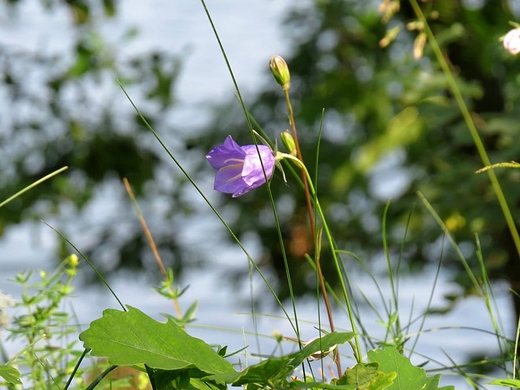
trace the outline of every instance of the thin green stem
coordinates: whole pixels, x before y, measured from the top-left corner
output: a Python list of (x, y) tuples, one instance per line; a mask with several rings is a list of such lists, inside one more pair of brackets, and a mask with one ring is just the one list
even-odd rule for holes
[(123, 310), (123, 311), (127, 311), (126, 307), (123, 304), (117, 295), (111, 287), (107, 281), (90, 260), (70, 241), (65, 235), (48, 223), (44, 221), (41, 221), (60, 236), (64, 240), (78, 253), (80, 257), (84, 259), (87, 263), (93, 270), (114, 297)]
[[(318, 243), (318, 239), (316, 231), (315, 219), (309, 186), (310, 177), (306, 168), (301, 168), (301, 174), (309, 217), (312, 238), (314, 247), (316, 248)], [(316, 268), (319, 281), (319, 285), (326, 309), (328, 319), (331, 332), (335, 332), (335, 327), (330, 303), (324, 280), (321, 264), (321, 256), (316, 252)], [(304, 166), (303, 159), (297, 133), (292, 106), (289, 93), (289, 87), (282, 88), (283, 89), (289, 116), (289, 123), (291, 128), (293, 139), (295, 143), (297, 156)], [(338, 372), (338, 377), (342, 376), (341, 362), (339, 354), (335, 354), (335, 360)]]
[[(475, 234), (475, 240), (477, 248), (476, 253), (481, 272), (480, 280), (482, 293), (485, 304), (490, 317), (491, 323), (496, 335), (499, 350), (501, 356), (505, 356), (507, 346), (502, 343), (499, 335), (505, 333), (502, 331), (503, 327), (499, 323), (500, 317), (496, 317), (494, 314), (494, 307), (496, 302), (494, 298), (494, 294), (492, 289), (490, 283), (483, 256), (480, 240), (478, 234)], [(508, 368), (504, 365), (501, 366), (505, 373)]]
[(519, 347), (520, 333), (520, 316), (517, 320), (517, 326), (515, 336), (515, 342), (513, 352), (514, 353), (513, 358), (513, 370), (512, 368), (513, 375), (513, 379), (516, 377), (518, 360), (518, 356), (517, 352)]
[[(311, 195), (309, 187), (310, 177), (306, 168), (301, 168), (302, 182), (303, 182), (311, 230), (311, 234), (313, 238), (313, 243), (316, 248), (317, 245), (317, 239), (315, 223), (315, 218), (311, 199)], [(330, 303), (324, 280), (321, 264), (321, 256), (317, 253), (316, 260), (316, 269), (322, 296), (324, 301), (331, 331), (331, 332), (335, 332), (335, 327)], [(302, 166), (304, 166), (303, 159), (297, 133), (292, 106), (289, 94), (289, 88), (283, 88), (289, 115), (289, 122), (291, 127), (292, 133), (296, 148), (297, 156)], [(336, 362), (339, 378), (342, 374), (341, 363), (339, 354), (336, 354)], [(317, 198), (316, 193), (315, 196)]]
[[(416, 15), (423, 25), (424, 30), (428, 37), (432, 49), (445, 75), (447, 83), (452, 93), (465, 121), (484, 166), (492, 166), (489, 158), (464, 99), (447, 62), (433, 34), (423, 13), (416, 0), (410, 1)], [(493, 169), (488, 169), (487, 172), (493, 188), (509, 229), (519, 255), (520, 257), (520, 237), (503, 192), (496, 175)]]
[[(292, 106), (290, 99), (289, 92), (288, 88), (284, 89), (284, 94), (289, 115), (289, 123), (291, 127), (292, 135), (295, 143), (297, 154), (298, 159), (303, 162), (303, 157), (302, 155), (297, 133)], [(306, 200), (308, 210), (312, 236), (315, 242), (316, 237), (316, 233), (314, 216), (312, 204), (311, 199), (311, 195), (309, 189), (307, 174), (304, 173), (302, 168), (302, 181), (303, 181)]]
[[(260, 155), (256, 138), (253, 129), (250, 117), (247, 110), (232, 68), (217, 30), (206, 4), (205, 0), (201, 0), (201, 2), (218, 44), (221, 51), (237, 94), (237, 96), (243, 110), (247, 124), (254, 142), (257, 148), (257, 153)], [(279, 227), (278, 232), (278, 237), (285, 266), (294, 318), (294, 324), (289, 318), (289, 320), (299, 341), (300, 339), (300, 333), (297, 313), (292, 284), (291, 277), (289, 270), (288, 261), (283, 239), (281, 230)], [(262, 159), (260, 158), (262, 169), (267, 183), (268, 193), (275, 220), (276, 226), (280, 227), (278, 215), (272, 193), (270, 189)], [(281, 305), (279, 298), (275, 296), (277, 302)], [(257, 327), (256, 321), (254, 324), (255, 328)], [(264, 275), (261, 275), (264, 280), (265, 281)], [(285, 313), (285, 308), (281, 306)], [(256, 320), (256, 315), (252, 317)], [(270, 291), (275, 294), (274, 290)], [(260, 272), (258, 268), (256, 272)], [(209, 206), (215, 211), (213, 207)], [(188, 177), (190, 181), (192, 180)], [(254, 267), (256, 267), (253, 262)]]
[[(358, 334), (357, 334), (355, 321), (352, 307), (346, 285), (343, 278), (339, 261), (334, 240), (326, 220), (325, 215), (317, 198), (315, 196), (314, 203), (317, 211), (319, 215), (330, 246), (334, 265), (338, 274), (342, 292), (344, 297), (351, 326), (354, 333), (355, 347), (353, 345), (353, 351), (357, 362), (361, 362), (362, 357)], [(310, 192), (314, 197), (315, 193), (315, 190), (309, 173), (304, 163), (294, 156), (284, 153), (278, 153), (282, 157), (288, 159), (296, 163), (304, 172), (307, 178)]]
[(243, 252), (251, 265), (260, 276), (288, 320), (290, 325), (298, 336), (299, 339), (299, 331), (297, 317), (293, 322), (283, 304), (280, 300), (272, 286), (253, 259), (233, 230), (210, 201), (179, 161), (172, 153), (165, 144), (137, 107), (124, 88), (121, 83), (119, 83), (120, 87), (139, 117), (161, 146), (179, 169), (188, 180), (224, 226), (232, 238)]
[(172, 285), (168, 281), (168, 272), (167, 272), (159, 252), (144, 216), (140, 208), (134, 193), (127, 178), (123, 178), (124, 186), (133, 204), (140, 222), (143, 230), (147, 239), (155, 259), (159, 267), (161, 273), (168, 284), (168, 288), (172, 297), (174, 308), (176, 312), (178, 319), (182, 320), (183, 316), (178, 297), (175, 293)]
[(19, 196), (40, 184), (54, 176), (64, 171), (69, 168), (66, 166), (63, 167), (49, 174), (33, 183), (15, 194), (10, 197), (4, 201), (0, 203), (0, 207), (1, 207), (13, 200)]
[(392, 292), (392, 296), (395, 307), (396, 318), (395, 323), (395, 328), (394, 337), (396, 337), (401, 333), (400, 328), (401, 330), (399, 311), (399, 304), (398, 293), (391, 262), (390, 253), (387, 237), (387, 217), (391, 202), (389, 200), (386, 205), (383, 213), (382, 232), (383, 250), (385, 254), (386, 261), (390, 286)]
[(82, 362), (87, 354), (88, 353), (90, 352), (90, 349), (86, 348), (82, 353), (76, 364), (73, 369), (69, 378), (65, 386), (64, 390), (67, 390), (70, 386), (72, 382), (72, 381), (76, 374)]

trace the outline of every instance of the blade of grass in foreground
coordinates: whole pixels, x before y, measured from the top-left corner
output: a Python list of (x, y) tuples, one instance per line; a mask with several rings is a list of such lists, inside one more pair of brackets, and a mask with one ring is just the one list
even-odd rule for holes
[(143, 115), (130, 97), (120, 81), (117, 82), (139, 117), (161, 146), (172, 160), (210, 208), (224, 226), (233, 239), (246, 256), (249, 262), (256, 270), (264, 282), (275, 299), (277, 303), (286, 316), (291, 326), (296, 333), (296, 328), (293, 321), (287, 312), (283, 304), (278, 297), (274, 289), (253, 259), (238, 237), (224, 219), (208, 198), (202, 191), (190, 175), (184, 168), (177, 158), (173, 154), (164, 143), (157, 133)]
[[(275, 225), (277, 229), (278, 239), (285, 269), (289, 292), (294, 318), (294, 323), (290, 322), (300, 344), (300, 331), (298, 323), (298, 318), (289, 264), (285, 244), (282, 233), (279, 218), (274, 199), (264, 168), (262, 158), (260, 160), (266, 181), (267, 192), (268, 194), (275, 221)], [(251, 120), (246, 107), (233, 71), (225, 50), (213, 20), (204, 0), (200, 0), (217, 41), (227, 67), (240, 103), (252, 138), (257, 148), (259, 154), (258, 146)], [(254, 313), (254, 297), (251, 297), (253, 315)], [(261, 272), (257, 267), (256, 272)], [(266, 280), (262, 274), (261, 276), (264, 280)], [(258, 327), (255, 321), (254, 326)], [(279, 301), (278, 296), (275, 300)], [(251, 275), (251, 267), (250, 272)]]
[[(477, 295), (483, 299), (490, 317), (494, 331), (498, 341), (499, 350), (503, 352), (507, 350), (507, 346), (502, 343), (502, 334), (506, 333), (500, 328), (502, 328), (498, 310), (494, 310), (496, 306), (481, 251), (480, 242), (476, 236), (477, 257), (482, 275), (477, 277), (471, 268), (468, 262), (459, 248), (450, 232), (442, 220), (422, 193), (418, 192), (418, 196), (440, 227), (450, 242), (457, 256), (461, 262), (472, 284), (473, 288)], [(505, 365), (502, 369), (506, 370)]]
[[(410, 3), (417, 17), (423, 25), (432, 49), (444, 73), (449, 88), (453, 95), (469, 131), (484, 167), (488, 167), (492, 165), (489, 158), (483, 143), (479, 135), (474, 122), (460, 90), (458, 87), (452, 72), (443, 53), (436, 40), (421, 9), (416, 0), (411, 0)], [(520, 256), (520, 236), (514, 220), (497, 177), (493, 169), (488, 169), (487, 171), (494, 192), (496, 196), (516, 247), (517, 252)]]
[(123, 310), (125, 311), (127, 310), (117, 295), (103, 276), (97, 269), (94, 265), (75, 245), (61, 232), (52, 226), (48, 223), (44, 221), (41, 221), (45, 224), (60, 236), (64, 240), (79, 254), (81, 258), (85, 260), (87, 263), (93, 270), (114, 297)]
[(65, 166), (61, 168), (40, 179), (13, 195), (4, 201), (0, 203), (0, 208), (11, 201), (20, 196), (24, 193), (26, 192), (56, 175), (64, 171), (69, 167)]

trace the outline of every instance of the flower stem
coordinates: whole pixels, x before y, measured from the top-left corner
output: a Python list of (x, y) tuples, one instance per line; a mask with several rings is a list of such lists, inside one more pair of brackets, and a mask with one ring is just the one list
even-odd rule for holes
[(170, 293), (173, 298), (173, 302), (176, 313), (178, 318), (182, 320), (183, 316), (178, 299), (178, 297), (170, 283), (168, 283), (168, 273), (167, 272), (152, 235), (149, 229), (145, 219), (141, 211), (136, 199), (133, 191), (127, 178), (123, 178), (123, 182), (126, 190), (130, 198), (133, 203), (137, 213), (138, 218), (148, 241), (151, 249), (154, 256), (165, 281), (167, 282)]
[[(317, 239), (314, 213), (312, 205), (310, 188), (309, 183), (311, 180), (307, 170), (303, 162), (303, 158), (298, 138), (291, 101), (290, 102), (289, 88), (283, 88), (284, 94), (289, 115), (289, 123), (291, 127), (292, 134), (296, 148), (297, 159), (302, 163), (300, 164), (308, 212), (312, 238), (314, 247), (317, 245)], [(335, 327), (330, 303), (321, 267), (321, 263), (319, 253), (315, 256), (316, 268), (320, 287), (326, 309), (328, 319), (331, 332), (335, 332)], [(335, 354), (335, 359), (338, 372), (338, 377), (342, 376), (341, 362), (339, 354)]]
[[(289, 123), (291, 127), (292, 135), (295, 143), (297, 154), (298, 159), (303, 163), (303, 158), (300, 147), (296, 128), (292, 106), (289, 95), (289, 90), (284, 88), (284, 94), (288, 110), (289, 116)], [(316, 243), (316, 234), (314, 214), (312, 204), (307, 175), (305, 174), (302, 168), (302, 180), (304, 185), (304, 189), (305, 193), (307, 206), (309, 215), (309, 219), (314, 246)]]
[[(333, 237), (326, 220), (325, 216), (318, 199), (309, 173), (304, 163), (298, 158), (289, 154), (283, 153), (278, 153), (281, 157), (289, 159), (297, 164), (302, 170), (307, 178), (308, 188), (314, 199), (314, 203), (323, 225), (323, 228), (327, 237), (331, 251), (334, 265), (338, 274), (342, 292), (344, 297), (351, 326), (355, 335), (354, 338), (355, 342), (352, 346), (355, 358), (357, 362), (361, 362), (362, 355), (359, 340), (357, 333), (353, 310), (344, 280), (341, 276), (341, 270), (335, 244)], [(328, 305), (327, 310), (329, 317), (329, 321), (332, 322), (332, 315), (330, 311), (329, 313), (330, 307), (327, 296), (326, 291), (323, 294), (326, 305)], [(324, 286), (325, 285), (318, 260), (317, 265), (318, 275), (320, 279), (320, 284)], [(338, 364), (339, 375), (341, 378), (341, 367), (339, 364), (339, 353), (336, 363)], [(332, 327), (331, 325), (331, 331), (334, 331)]]
[[(426, 18), (416, 0), (411, 0), (410, 3), (419, 21), (422, 22), (433, 52), (434, 53), (445, 76), (447, 84), (458, 106), (470, 133), (480, 158), (482, 160), (484, 167), (491, 167), (491, 162), (479, 134), (471, 114), (445, 57), (427, 22)], [(500, 206), (508, 227), (517, 251), (520, 256), (520, 236), (513, 216), (509, 207), (501, 186), (493, 169), (486, 169), (494, 192)]]

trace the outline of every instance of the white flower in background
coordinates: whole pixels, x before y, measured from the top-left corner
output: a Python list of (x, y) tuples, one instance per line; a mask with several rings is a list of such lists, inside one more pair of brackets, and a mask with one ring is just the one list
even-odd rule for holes
[(0, 289), (0, 329), (1, 329), (7, 325), (9, 321), (9, 317), (7, 313), (7, 308), (13, 306), (14, 302), (14, 300), (8, 295), (3, 294), (3, 293)]
[(511, 30), (504, 36), (503, 43), (505, 49), (514, 55), (520, 53), (520, 28), (516, 28)]

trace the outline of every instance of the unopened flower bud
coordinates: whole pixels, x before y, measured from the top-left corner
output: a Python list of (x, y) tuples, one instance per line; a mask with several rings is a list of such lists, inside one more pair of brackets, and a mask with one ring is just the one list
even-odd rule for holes
[(77, 255), (75, 254), (71, 254), (71, 255), (67, 257), (68, 264), (72, 267), (77, 267), (79, 264), (79, 259)]
[(290, 83), (290, 73), (287, 64), (283, 58), (277, 55), (271, 58), (269, 65), (272, 73), (278, 84), (285, 90), (289, 89)]
[(274, 330), (272, 333), (272, 335), (275, 339), (277, 343), (281, 343), (283, 340), (283, 335), (278, 330)]
[(504, 36), (503, 43), (504, 48), (512, 54), (515, 55), (519, 53), (520, 53), (520, 28), (516, 28), (511, 30)]
[(286, 131), (280, 134), (283, 143), (291, 155), (296, 156), (297, 156), (297, 150), (296, 145), (294, 139), (290, 133), (290, 132), (286, 130)]

